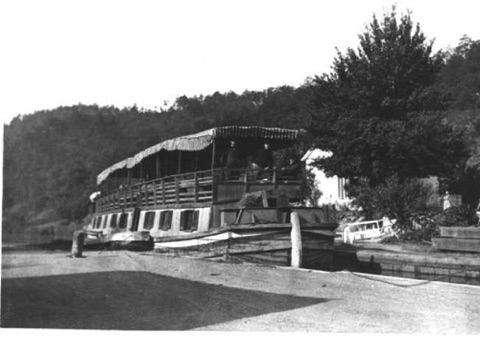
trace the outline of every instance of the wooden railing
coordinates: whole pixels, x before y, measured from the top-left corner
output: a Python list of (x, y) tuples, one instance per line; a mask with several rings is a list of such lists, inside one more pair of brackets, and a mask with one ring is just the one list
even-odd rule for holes
[(219, 184), (241, 184), (246, 186), (257, 183), (263, 186), (269, 185), (276, 186), (279, 179), (283, 180), (288, 178), (291, 181), (296, 181), (298, 177), (294, 179), (291, 177), (283, 177), (274, 170), (259, 172), (252, 170), (232, 170), (216, 169), (175, 175), (118, 188), (97, 199), (96, 204), (96, 212), (101, 213), (137, 207), (144, 207), (164, 205), (193, 204), (215, 202), (215, 191)]
[(209, 170), (203, 171), (176, 175), (132, 185), (115, 190), (100, 198), (96, 202), (96, 212), (100, 213), (136, 207), (142, 207), (175, 204), (195, 203), (212, 202), (213, 172)]

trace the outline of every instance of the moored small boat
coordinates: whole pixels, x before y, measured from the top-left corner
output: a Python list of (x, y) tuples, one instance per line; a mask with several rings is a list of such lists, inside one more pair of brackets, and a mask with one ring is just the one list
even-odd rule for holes
[(357, 222), (348, 224), (345, 228), (343, 234), (343, 239), (344, 243), (352, 244), (356, 242), (379, 242), (388, 237), (394, 236), (395, 233), (392, 227), (396, 221), (395, 219), (391, 220), (386, 217), (377, 220), (365, 221)]

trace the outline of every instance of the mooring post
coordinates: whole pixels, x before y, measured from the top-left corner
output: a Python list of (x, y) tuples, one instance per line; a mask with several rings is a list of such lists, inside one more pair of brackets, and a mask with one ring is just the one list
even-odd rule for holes
[(72, 257), (78, 258), (82, 256), (85, 234), (84, 232), (80, 230), (81, 231), (74, 231), (73, 237), (72, 248)]
[(291, 253), (291, 267), (297, 268), (301, 268), (302, 260), (302, 242), (299, 216), (297, 212), (291, 212), (291, 222), (292, 226), (291, 235), (291, 246), (292, 244)]

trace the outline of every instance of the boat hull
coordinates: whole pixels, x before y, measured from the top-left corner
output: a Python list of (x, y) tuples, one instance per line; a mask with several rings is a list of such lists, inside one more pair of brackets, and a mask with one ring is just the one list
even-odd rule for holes
[[(271, 265), (292, 266), (292, 251), (291, 224), (286, 224), (271, 225), (229, 226), (222, 231), (214, 231), (210, 234), (206, 233), (202, 237), (183, 239), (175, 239), (169, 240), (165, 238), (157, 239), (154, 246), (154, 252), (171, 256), (183, 256), (203, 258), (221, 259), (236, 262), (246, 262)], [(320, 224), (316, 226), (311, 225), (301, 230), (301, 243), (302, 247), (301, 262), (301, 267), (312, 269), (330, 270), (332, 265), (334, 249), (334, 230), (337, 224)]]

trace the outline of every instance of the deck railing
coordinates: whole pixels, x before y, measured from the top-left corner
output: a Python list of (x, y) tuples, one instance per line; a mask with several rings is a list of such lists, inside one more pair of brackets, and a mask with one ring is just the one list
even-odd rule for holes
[(131, 185), (127, 186), (121, 186), (117, 189), (107, 193), (96, 200), (96, 212), (101, 213), (136, 207), (144, 207), (165, 205), (209, 203), (215, 200), (215, 195), (216, 187), (220, 184), (245, 184), (245, 186), (257, 183), (266, 186), (271, 185), (275, 186), (281, 182), (290, 181), (298, 181), (299, 177), (284, 176), (273, 170), (267, 170), (260, 172), (252, 170), (227, 170), (219, 169), (193, 172), (170, 176)]

